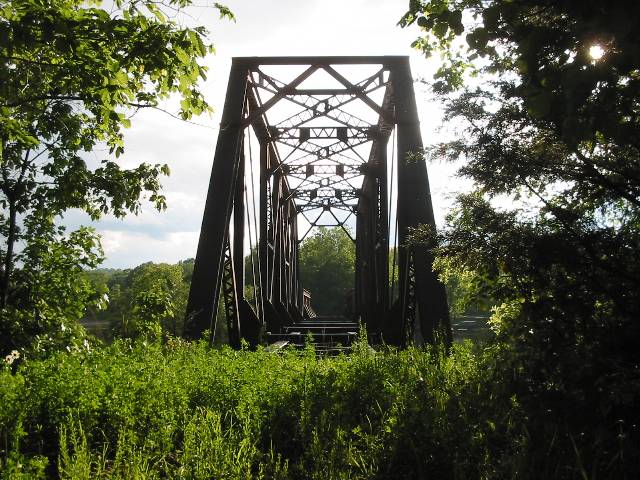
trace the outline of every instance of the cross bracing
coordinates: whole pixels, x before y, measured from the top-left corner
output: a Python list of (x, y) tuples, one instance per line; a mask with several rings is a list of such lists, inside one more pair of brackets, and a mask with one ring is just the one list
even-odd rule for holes
[[(274, 57), (266, 58), (237, 58), (233, 61), (202, 226), (188, 306), (187, 334), (198, 338), (205, 330), (216, 331), (215, 314), (222, 295), (231, 344), (238, 347), (242, 338), (255, 345), (265, 333), (290, 335), (297, 327), (319, 325), (308, 318), (313, 296), (305, 293), (299, 277), (298, 245), (317, 225), (343, 227), (356, 243), (356, 274), (350, 321), (363, 321), (373, 341), (404, 345), (414, 341), (434, 341), (439, 332), (448, 342), (450, 329), (444, 288), (432, 270), (432, 258), (427, 246), (405, 244), (410, 228), (425, 224), (435, 227), (425, 163), (414, 159), (422, 147), (410, 69), (407, 57)], [(245, 255), (251, 254), (250, 271), (245, 271)], [(251, 287), (251, 298), (246, 298), (246, 286)], [(390, 262), (390, 247), (395, 247), (393, 258)]]

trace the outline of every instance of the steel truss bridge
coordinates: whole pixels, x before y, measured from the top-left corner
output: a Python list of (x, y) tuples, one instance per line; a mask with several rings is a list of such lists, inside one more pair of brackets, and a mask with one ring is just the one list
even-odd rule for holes
[[(365, 325), (371, 342), (404, 346), (414, 342), (450, 341), (451, 333), (445, 290), (432, 269), (432, 257), (427, 246), (406, 245), (411, 229), (420, 225), (435, 226), (426, 165), (421, 156), (422, 142), (408, 57), (384, 56), (380, 57), (254, 57), (233, 59), (208, 191), (188, 303), (185, 336), (198, 339), (207, 330), (215, 335), (219, 306), (226, 319), (230, 345), (239, 347), (242, 339), (255, 346), (268, 334), (270, 340), (291, 339), (310, 331), (325, 337), (328, 342), (347, 344), (358, 321)], [(300, 280), (299, 243), (317, 226), (343, 227), (356, 244), (356, 261), (350, 319), (315, 317)]]

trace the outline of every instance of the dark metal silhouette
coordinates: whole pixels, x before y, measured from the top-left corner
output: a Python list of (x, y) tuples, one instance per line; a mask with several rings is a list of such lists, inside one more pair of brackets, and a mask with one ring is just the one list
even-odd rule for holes
[[(219, 300), (223, 296), (230, 344), (238, 349), (242, 338), (252, 344), (259, 343), (262, 333), (282, 334), (296, 330), (311, 331), (323, 322), (317, 318), (309, 318), (309, 295), (305, 295), (299, 278), (298, 245), (314, 226), (327, 225), (345, 228), (355, 220), (356, 270), (353, 315), (366, 326), (371, 341), (405, 346), (411, 342), (451, 341), (451, 330), (444, 287), (432, 270), (433, 259), (427, 246), (406, 246), (409, 229), (425, 224), (435, 228), (426, 166), (420, 155), (422, 142), (408, 57), (379, 57), (295, 57), (237, 58), (233, 60), (214, 160), (187, 309), (186, 337), (197, 338), (207, 329), (214, 333)], [(245, 271), (246, 238), (259, 238), (249, 271)], [(354, 81), (342, 70), (353, 65), (368, 66), (373, 70)], [(252, 235), (247, 192), (248, 181), (260, 207), (251, 206), (256, 225)], [(272, 70), (287, 66), (296, 70), (292, 80), (282, 82)], [(390, 246), (398, 245), (393, 269), (398, 273), (397, 286), (389, 274)], [(250, 129), (259, 147), (255, 182)], [(291, 110), (277, 118), (273, 112), (285, 103)], [(324, 331), (344, 324), (335, 319), (324, 323)], [(251, 276), (253, 290), (249, 302), (244, 291)], [(376, 120), (365, 120), (357, 113), (365, 108)], [(331, 80), (326, 85), (312, 84), (313, 76)], [(298, 232), (298, 218), (306, 219), (306, 231)], [(398, 239), (390, 239), (390, 230), (396, 233)]]

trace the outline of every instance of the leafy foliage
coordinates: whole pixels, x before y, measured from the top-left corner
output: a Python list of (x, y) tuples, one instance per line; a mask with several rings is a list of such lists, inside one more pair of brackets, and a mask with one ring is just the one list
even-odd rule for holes
[[(511, 352), (502, 345), (474, 351), (470, 343), (454, 345), (450, 356), (437, 349), (373, 352), (361, 341), (350, 356), (317, 357), (312, 349), (272, 353), (259, 349), (253, 352), (221, 349), (169, 339), (164, 343), (118, 341), (108, 347), (69, 353), (62, 351), (45, 360), (23, 362), (16, 373), (0, 369), (0, 416), (0, 477), (13, 478), (21, 474), (29, 478), (120, 478), (362, 478), (390, 479), (415, 478), (427, 472), (435, 478), (584, 478), (590, 455), (626, 468), (618, 478), (638, 476), (637, 446), (630, 437), (609, 438), (604, 435), (593, 448), (583, 438), (607, 414), (596, 408), (577, 425), (534, 415), (527, 408), (527, 390), (514, 391), (527, 380), (506, 361)], [(546, 434), (532, 437), (530, 432), (541, 430)]]
[(108, 300), (101, 310), (87, 309), (82, 322), (91, 329), (92, 324), (108, 326), (109, 331), (98, 334), (106, 340), (117, 338), (135, 338), (139, 336), (158, 336), (162, 332), (176, 336), (182, 334), (185, 311), (193, 265), (193, 259), (172, 264), (146, 262), (132, 269), (100, 269), (82, 272), (84, 276), (92, 285), (94, 290), (102, 292), (102, 297)]
[[(455, 470), (464, 478), (504, 473), (518, 466), (509, 456), (525, 448), (519, 407), (510, 398), (464, 395), (491, 386), (481, 382), (485, 367), (493, 363), (489, 356), (475, 356), (468, 345), (455, 347), (454, 356), (446, 357), (439, 352), (414, 350), (373, 354), (364, 343), (351, 357), (317, 358), (313, 351), (272, 353), (208, 349), (204, 344), (188, 344), (171, 338), (167, 344), (118, 342), (107, 348), (76, 354), (60, 353), (47, 360), (26, 362), (16, 374), (0, 371), (0, 400), (22, 399), (0, 413), (0, 434), (9, 441), (0, 457), (2, 475), (9, 477), (31, 468), (32, 479), (45, 476), (37, 473), (38, 466), (47, 465), (48, 477), (58, 472), (61, 478), (159, 478), (415, 478), (416, 472), (427, 471), (439, 478), (453, 478)], [(504, 434), (513, 442), (494, 442)]]
[(183, 270), (180, 264), (173, 265), (145, 263), (132, 270), (128, 277), (129, 286), (124, 294), (128, 297), (126, 300), (132, 322), (128, 327), (129, 331), (120, 332), (127, 336), (143, 333), (149, 326), (144, 324), (158, 324), (168, 331), (175, 335), (182, 334), (182, 326), (188, 291), (188, 286), (183, 279)]
[(23, 265), (16, 273), (16, 289), (13, 295), (13, 303), (2, 310), (3, 316), (0, 322), (0, 351), (7, 351), (29, 345), (33, 347), (32, 352), (42, 356), (63, 345), (81, 344), (85, 334), (76, 322), (84, 315), (85, 308), (89, 305), (99, 309), (103, 304), (103, 298), (97, 295), (92, 283), (83, 276), (82, 268), (95, 268), (102, 259), (102, 253), (97, 235), (91, 229), (82, 228), (66, 236), (62, 236), (62, 228), (56, 232), (46, 232), (29, 242), (18, 257)]
[[(640, 389), (638, 345), (640, 338), (640, 280), (635, 267), (640, 259), (640, 109), (640, 43), (631, 26), (640, 19), (639, 5), (616, 2), (476, 1), (413, 1), (402, 23), (416, 23), (425, 34), (414, 44), (428, 54), (441, 50), (444, 60), (433, 86), (437, 92), (448, 93), (445, 121), (463, 126), (458, 139), (433, 147), (426, 154), (464, 160), (459, 174), (475, 181), (475, 191), (462, 195), (448, 220), (448, 228), (439, 235), (438, 266), (445, 275), (463, 277), (474, 293), (494, 300), (493, 326), (513, 349), (508, 362), (526, 378), (525, 408), (535, 420), (529, 433), (534, 441), (550, 434), (547, 417), (570, 429), (585, 422), (577, 412), (603, 411), (601, 421), (573, 440), (575, 446), (588, 449), (581, 461), (582, 476), (625, 477), (624, 465), (598, 449), (621, 435), (637, 443), (640, 435), (637, 424)], [(478, 75), (473, 87), (462, 87), (469, 74)], [(415, 238), (424, 240), (430, 234), (424, 230)], [(462, 34), (467, 46), (458, 48)]]
[[(143, 196), (159, 209), (165, 208), (165, 199), (160, 192), (160, 177), (169, 173), (167, 165), (141, 164), (133, 168), (123, 168), (115, 161), (124, 151), (123, 132), (138, 109), (158, 107), (160, 101), (174, 94), (181, 98), (180, 116), (185, 119), (210, 109), (198, 88), (198, 81), (205, 78), (206, 68), (199, 61), (213, 49), (206, 42), (204, 27), (186, 28), (179, 23), (181, 10), (192, 2), (185, 0), (115, 2), (107, 8), (100, 8), (100, 1), (87, 3), (77, 0), (54, 0), (45, 2), (20, 0), (0, 3), (0, 203), (0, 260), (0, 308), (2, 312), (2, 329), (10, 328), (4, 322), (22, 323), (25, 317), (46, 319), (37, 330), (45, 333), (47, 324), (55, 323), (51, 310), (66, 310), (70, 322), (83, 308), (87, 292), (77, 296), (72, 285), (63, 295), (57, 282), (58, 304), (47, 304), (54, 296), (45, 296), (35, 285), (46, 285), (53, 270), (41, 267), (51, 260), (42, 257), (50, 248), (54, 251), (73, 250), (78, 267), (94, 267), (99, 257), (97, 239), (84, 229), (67, 235), (55, 221), (70, 208), (82, 209), (95, 220), (108, 212), (119, 218), (129, 212), (138, 213)], [(107, 146), (110, 156), (94, 167), (87, 165), (85, 153)], [(234, 18), (226, 7), (215, 4), (223, 17)], [(63, 275), (75, 266), (55, 274)]]
[(347, 299), (349, 293), (353, 288), (355, 276), (355, 246), (347, 234), (340, 228), (332, 228), (320, 227), (314, 235), (304, 240), (300, 247), (300, 264), (301, 278), (304, 286), (311, 294), (312, 307), (322, 314), (343, 315), (348, 308)]

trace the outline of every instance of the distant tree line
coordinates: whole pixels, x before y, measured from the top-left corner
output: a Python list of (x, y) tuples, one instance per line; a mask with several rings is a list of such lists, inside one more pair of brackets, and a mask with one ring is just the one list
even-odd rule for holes
[(109, 323), (109, 337), (134, 337), (147, 333), (165, 331), (175, 336), (182, 335), (187, 298), (193, 267), (193, 258), (173, 264), (148, 262), (131, 269), (97, 269), (82, 273), (93, 285), (98, 295), (103, 298), (102, 308), (88, 308), (82, 322), (89, 326), (95, 322)]
[[(97, 324), (108, 325), (106, 338), (121, 337), (137, 337), (144, 334), (159, 334), (164, 331), (177, 337), (183, 333), (184, 318), (193, 269), (194, 259), (190, 258), (175, 264), (147, 262), (130, 269), (96, 269), (84, 271), (79, 275), (79, 280), (89, 284), (98, 302), (88, 307), (82, 318), (82, 323), (89, 327)], [(320, 314), (335, 315), (348, 315), (348, 299), (353, 289), (354, 279), (355, 246), (349, 236), (340, 229), (322, 228), (302, 242), (300, 249), (300, 266), (303, 287), (311, 292), (313, 305)], [(220, 341), (226, 339), (226, 325), (222, 304), (219, 309), (216, 336)], [(251, 261), (256, 256), (247, 255), (244, 267), (249, 278), (251, 270)], [(249, 300), (253, 298), (253, 286), (247, 285), (245, 295)]]

